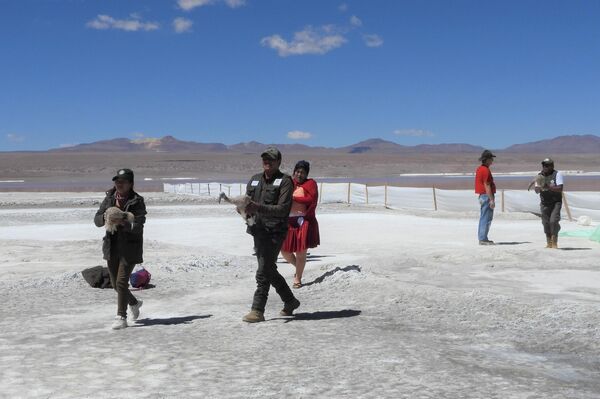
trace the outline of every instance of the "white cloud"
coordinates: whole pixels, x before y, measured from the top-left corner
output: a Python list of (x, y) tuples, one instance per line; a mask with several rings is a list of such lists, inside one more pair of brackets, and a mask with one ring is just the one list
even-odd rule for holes
[(60, 143), (59, 148), (68, 148), (73, 147), (79, 144), (75, 143), (67, 143), (65, 144), (61, 144)]
[(342, 12), (346, 12), (348, 9), (348, 5), (345, 3), (343, 3), (338, 6), (338, 10)]
[(332, 50), (341, 46), (347, 42), (346, 38), (342, 35), (333, 31), (330, 25), (318, 29), (308, 26), (304, 30), (294, 33), (294, 38), (289, 42), (277, 34), (266, 37), (261, 40), (261, 44), (272, 49), (276, 50), (281, 57), (293, 55), (318, 54), (324, 54)]
[(307, 140), (312, 138), (312, 133), (300, 131), (296, 130), (297, 131), (291, 131), (287, 133), (287, 137), (290, 139), (297, 140)]
[(351, 25), (355, 27), (359, 27), (362, 26), (362, 22), (359, 18), (354, 15), (350, 18), (350, 21)]
[(405, 137), (434, 137), (433, 133), (429, 131), (420, 129), (398, 129), (393, 132), (395, 135)]
[(10, 142), (16, 143), (25, 141), (25, 137), (15, 134), (6, 134), (6, 139)]
[(173, 21), (173, 27), (176, 33), (180, 33), (191, 32), (192, 24), (193, 26), (193, 21), (192, 21), (188, 19), (179, 17), (180, 18), (175, 18)]
[(382, 46), (384, 42), (383, 40), (379, 35), (375, 34), (366, 34), (362, 36), (365, 43), (368, 47), (378, 47)]
[(246, 4), (246, 0), (178, 0), (177, 4), (181, 9), (185, 11), (189, 11), (195, 8), (205, 6), (212, 5), (220, 2), (225, 3), (228, 7), (232, 8), (236, 8), (244, 6)]
[(131, 135), (135, 138), (140, 139), (145, 137), (145, 134), (140, 132), (131, 133), (133, 134)]
[(177, 3), (180, 8), (186, 11), (188, 11), (194, 9), (194, 8), (212, 4), (215, 0), (178, 0)]
[(322, 32), (329, 34), (333, 34), (337, 33), (339, 34), (346, 33), (347, 31), (343, 29), (338, 28), (336, 25), (332, 24), (328, 24), (326, 25), (322, 25), (320, 29), (322, 30)]
[(245, 5), (247, 1), (243, 0), (225, 0), (225, 3), (231, 8), (237, 8)]
[(150, 31), (159, 29), (159, 24), (155, 22), (143, 22), (138, 14), (132, 14), (130, 19), (121, 19), (123, 20), (116, 19), (108, 15), (99, 14), (96, 18), (88, 22), (86, 26), (93, 29), (105, 30), (108, 29), (114, 29), (128, 31)]

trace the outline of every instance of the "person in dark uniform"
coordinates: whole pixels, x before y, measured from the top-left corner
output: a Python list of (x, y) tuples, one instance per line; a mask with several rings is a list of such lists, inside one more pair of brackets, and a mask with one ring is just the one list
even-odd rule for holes
[(542, 161), (542, 170), (536, 179), (535, 190), (540, 196), (540, 208), (543, 226), (547, 242), (546, 248), (558, 248), (558, 234), (561, 228), (559, 223), (561, 215), (563, 185), (564, 183), (562, 174), (558, 171), (554, 169), (554, 160), (547, 158)]
[(248, 183), (246, 193), (252, 200), (245, 209), (248, 215), (256, 215), (256, 223), (248, 227), (247, 232), (253, 236), (258, 264), (256, 275), (257, 286), (250, 312), (243, 317), (243, 321), (251, 323), (265, 321), (264, 312), (271, 284), (285, 304), (279, 315), (286, 316), (293, 316), (293, 311), (299, 307), (300, 303), (295, 297), (286, 281), (277, 270), (276, 261), (288, 229), (288, 217), (292, 204), (292, 195), (294, 187), (291, 177), (283, 173), (279, 169), (282, 157), (280, 151), (274, 147), (269, 147), (261, 154), (263, 169), (263, 173), (254, 175)]
[(129, 305), (134, 321), (138, 318), (143, 301), (136, 299), (129, 289), (129, 279), (135, 265), (143, 262), (143, 232), (147, 213), (143, 197), (138, 194), (133, 190), (134, 180), (134, 172), (129, 169), (120, 169), (113, 178), (114, 186), (108, 191), (94, 218), (95, 225), (101, 227), (106, 224), (105, 213), (108, 208), (117, 207), (122, 211), (133, 213), (134, 219), (132, 223), (124, 219), (116, 220), (111, 222), (119, 225), (114, 233), (107, 232), (103, 240), (103, 257), (107, 262), (112, 286), (117, 292), (117, 316), (111, 328), (116, 329), (122, 329), (127, 327), (127, 306)]

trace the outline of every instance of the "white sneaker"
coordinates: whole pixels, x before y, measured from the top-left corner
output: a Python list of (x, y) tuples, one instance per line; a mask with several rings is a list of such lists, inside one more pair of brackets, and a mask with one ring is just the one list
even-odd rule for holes
[(143, 301), (139, 299), (136, 305), (130, 305), (130, 310), (132, 314), (132, 320), (137, 320), (139, 316), (140, 312), (140, 308), (142, 307), (143, 303)]
[(112, 325), (112, 329), (115, 330), (123, 329), (128, 327), (126, 318), (120, 316), (116, 316), (115, 319), (115, 320)]

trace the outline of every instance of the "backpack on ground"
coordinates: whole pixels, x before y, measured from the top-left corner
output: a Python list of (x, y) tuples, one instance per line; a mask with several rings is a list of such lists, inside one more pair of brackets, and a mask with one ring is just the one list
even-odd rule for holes
[(98, 266), (86, 269), (81, 272), (83, 277), (87, 283), (91, 286), (95, 288), (102, 288), (100, 289), (112, 288), (108, 267)]

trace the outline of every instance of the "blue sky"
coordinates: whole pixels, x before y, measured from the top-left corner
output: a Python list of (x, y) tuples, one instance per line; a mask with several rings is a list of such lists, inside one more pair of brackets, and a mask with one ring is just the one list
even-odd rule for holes
[(464, 142), (494, 148), (567, 134), (600, 134), (600, 1), (584, 0), (453, 1), (449, 0), (155, 0), (0, 0), (0, 150), (37, 150), (119, 137), (160, 137), (168, 134), (184, 140), (232, 144), (245, 141), (341, 146), (376, 137), (404, 144)]

